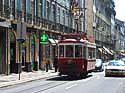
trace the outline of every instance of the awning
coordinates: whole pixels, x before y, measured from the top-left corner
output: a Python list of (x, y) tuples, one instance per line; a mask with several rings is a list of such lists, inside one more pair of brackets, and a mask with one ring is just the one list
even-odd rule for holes
[(56, 45), (58, 42), (58, 40), (50, 39), (48, 39), (52, 45)]
[(125, 56), (124, 52), (123, 54), (122, 52), (120, 55)]
[(110, 52), (108, 48), (107, 50), (107, 48), (103, 46), (103, 49), (108, 53), (112, 55), (114, 54)]
[(12, 24), (10, 22), (4, 21), (5, 22), (0, 22), (0, 26), (4, 27), (8, 27)]
[(58, 45), (59, 40), (55, 40), (55, 41)]
[(120, 52), (125, 52), (125, 50), (120, 50)]
[(102, 48), (98, 48), (98, 49), (102, 54)]
[(56, 42), (55, 43), (54, 39), (47, 39), (49, 40), (51, 44), (55, 44)]
[(114, 51), (112, 50), (109, 51), (114, 54)]

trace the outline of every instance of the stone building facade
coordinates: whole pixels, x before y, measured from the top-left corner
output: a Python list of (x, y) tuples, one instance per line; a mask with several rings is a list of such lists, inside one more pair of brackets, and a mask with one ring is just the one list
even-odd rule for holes
[[(62, 34), (74, 32), (78, 30), (84, 32), (83, 29), (83, 19), (81, 18), (77, 25), (82, 24), (77, 28), (79, 29), (76, 29), (75, 20), (76, 17), (70, 9), (72, 1), (73, 1), (77, 8), (83, 7), (83, 5), (80, 5), (82, 0), (79, 2), (76, 0), (0, 0), (0, 32), (1, 34), (0, 41), (1, 46), (0, 51), (0, 73), (2, 74), (19, 73), (23, 70), (24, 71), (30, 72), (34, 70), (36, 71), (40, 69), (44, 69), (44, 62), (43, 58), (48, 58), (50, 63), (50, 70), (51, 68), (53, 63), (53, 59), (57, 54), (57, 44)], [(40, 43), (41, 37), (43, 34), (47, 35), (48, 39), (46, 44), (42, 44)], [(78, 14), (82, 14), (80, 11)]]
[(115, 22), (115, 49), (114, 47), (115, 54), (115, 58), (119, 58), (123, 56), (124, 58), (125, 54), (125, 37), (124, 39), (125, 35), (125, 22), (118, 19), (116, 19)]
[(111, 38), (115, 36), (112, 34), (114, 30), (113, 30), (115, 26), (114, 26), (115, 16), (116, 13), (114, 9), (115, 5), (114, 6), (114, 1), (112, 0), (94, 0), (94, 17), (95, 15), (94, 19), (95, 17), (94, 22), (94, 34), (95, 42), (97, 46), (97, 58), (101, 58), (105, 60), (113, 59), (113, 54), (114, 56), (113, 52), (110, 52), (114, 49), (112, 49), (114, 46), (113, 39)]

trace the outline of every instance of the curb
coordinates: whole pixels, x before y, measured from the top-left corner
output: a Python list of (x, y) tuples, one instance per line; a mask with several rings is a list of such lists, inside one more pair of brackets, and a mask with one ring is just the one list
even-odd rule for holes
[[(42, 77), (31, 79), (28, 78), (27, 80), (22, 80), (24, 81), (21, 80), (13, 81), (9, 83), (9, 82), (6, 84), (4, 84), (0, 85), (0, 88), (2, 88), (15, 85), (19, 84), (33, 81), (43, 79), (45, 79), (49, 77), (53, 77), (58, 75), (58, 73), (56, 73), (56, 74), (48, 76)], [(49, 72), (49, 74), (50, 74), (50, 73)]]

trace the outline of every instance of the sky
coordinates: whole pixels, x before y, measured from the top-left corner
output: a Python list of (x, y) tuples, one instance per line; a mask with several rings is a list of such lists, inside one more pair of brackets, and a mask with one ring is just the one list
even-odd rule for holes
[(115, 2), (115, 6), (116, 14), (116, 18), (122, 21), (125, 21), (125, 0), (114, 0)]

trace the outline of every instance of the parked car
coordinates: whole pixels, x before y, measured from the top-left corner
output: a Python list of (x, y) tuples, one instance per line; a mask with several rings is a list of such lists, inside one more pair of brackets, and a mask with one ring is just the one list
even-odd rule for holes
[(120, 75), (118, 76), (125, 75), (125, 65), (123, 61), (119, 60), (111, 60), (113, 61), (109, 61), (105, 66), (105, 76), (108, 76), (115, 75), (117, 76)]
[(103, 63), (102, 59), (96, 59), (95, 70), (98, 71), (103, 71)]
[(124, 61), (125, 64), (125, 58), (121, 58), (120, 60)]

